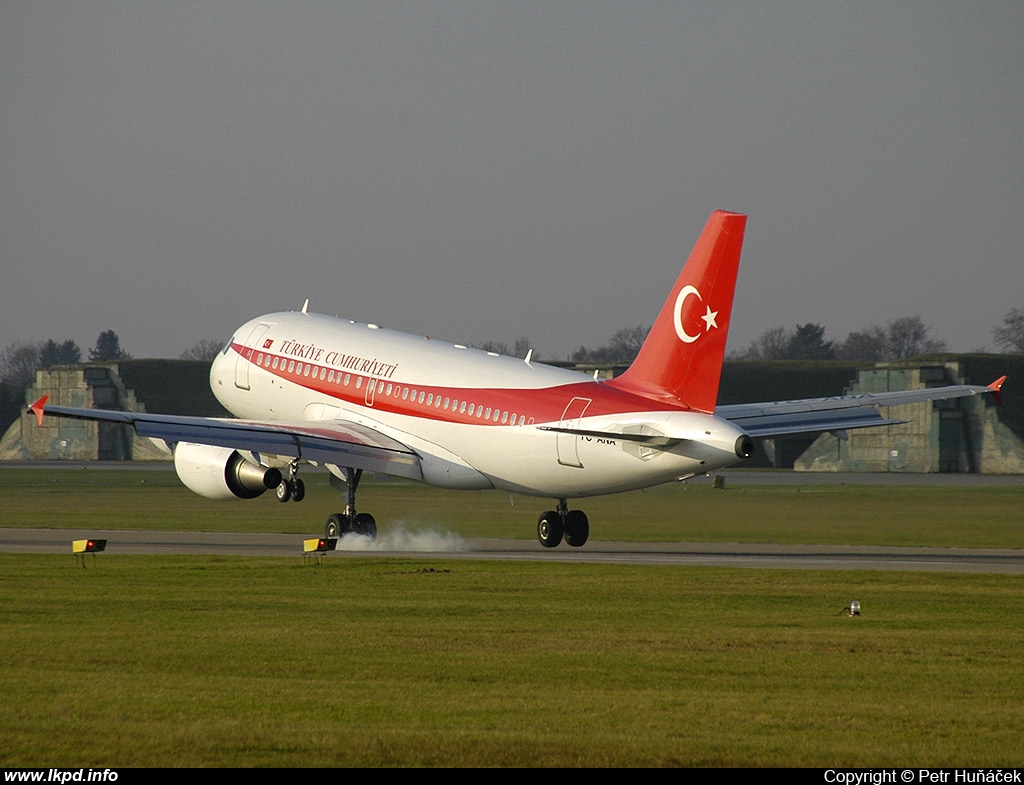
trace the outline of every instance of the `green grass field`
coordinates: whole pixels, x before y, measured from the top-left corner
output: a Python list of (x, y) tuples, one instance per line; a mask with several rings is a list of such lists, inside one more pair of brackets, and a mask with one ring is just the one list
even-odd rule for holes
[[(1019, 765), (1024, 722), (1020, 576), (856, 571), (805, 571), (481, 561), (336, 555), (313, 567), (296, 558), (101, 555), (95, 567), (79, 569), (68, 555), (0, 554), (0, 765), (7, 766), (998, 766)], [(725, 540), (1020, 547), (1020, 489), (816, 488), (773, 486), (721, 491), (675, 487), (585, 502), (595, 537), (611, 539)], [(301, 506), (269, 500), (223, 505), (194, 497), (163, 472), (0, 470), (1, 526), (311, 531), (337, 506), (337, 492), (313, 488)], [(384, 526), (429, 527), (470, 535), (532, 537), (538, 501), (495, 494), (448, 494), (403, 483), (368, 483), (359, 500)], [(864, 606), (859, 619), (839, 615), (852, 598)]]
[[(974, 488), (834, 485), (737, 485), (727, 482), (727, 490), (715, 490), (706, 482), (698, 484), (673, 484), (637, 492), (578, 500), (590, 518), (592, 540), (635, 541), (766, 542), (818, 544), (1024, 548), (1024, 493), (1019, 486)], [(166, 470), (56, 469), (0, 468), (0, 527), (21, 527), (279, 532), (318, 535), (327, 516), (345, 506), (340, 494), (328, 486), (325, 474), (305, 473), (307, 497), (301, 504), (279, 504), (270, 493), (251, 501), (213, 502), (184, 489), (169, 466)], [(513, 505), (506, 493), (446, 491), (400, 480), (378, 480), (368, 476), (359, 488), (359, 509), (374, 514), (382, 531), (391, 526), (448, 531), (468, 537), (534, 538), (537, 516), (555, 502), (516, 495)]]

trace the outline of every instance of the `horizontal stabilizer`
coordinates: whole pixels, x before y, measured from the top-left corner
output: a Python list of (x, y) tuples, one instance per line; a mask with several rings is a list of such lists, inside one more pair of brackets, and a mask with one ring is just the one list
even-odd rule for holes
[(885, 418), (877, 408), (987, 394), (997, 395), (1006, 376), (987, 386), (964, 385), (809, 399), (719, 406), (715, 413), (741, 427), (752, 437), (761, 438), (802, 433), (824, 432), (899, 424), (905, 420)]
[(730, 414), (728, 419), (752, 437), (759, 438), (807, 433), (843, 431), (850, 429), (902, 424), (904, 420), (884, 418), (874, 407), (860, 407), (838, 413), (834, 411), (822, 412), (813, 411), (784, 413), (778, 412), (768, 414), (761, 410), (752, 409), (746, 414)]

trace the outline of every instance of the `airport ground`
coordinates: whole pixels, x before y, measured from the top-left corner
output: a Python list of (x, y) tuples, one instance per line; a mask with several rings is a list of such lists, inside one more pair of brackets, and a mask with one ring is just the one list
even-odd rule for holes
[[(444, 492), (402, 481), (367, 482), (362, 502), (382, 509), (380, 538), (373, 545), (363, 538), (344, 538), (338, 554), (399, 554), (414, 556), (444, 551), (458, 558), (839, 569), (905, 569), (1024, 572), (1021, 536), (1012, 523), (1024, 490), (1024, 475), (916, 474), (838, 474), (732, 470), (645, 492), (575, 501), (592, 516), (592, 540), (583, 548), (544, 549), (533, 540), (532, 523), (546, 501), (500, 494)], [(9, 491), (4, 524), (0, 524), (0, 551), (66, 553), (69, 540), (90, 537), (107, 539), (113, 553), (294, 555), (307, 537), (319, 536), (319, 522), (338, 500), (321, 473), (306, 472), (311, 501), (280, 506), (268, 498), (228, 504), (207, 502), (182, 489), (167, 464), (53, 463), (0, 466), (0, 492)], [(34, 491), (50, 509), (23, 496)]]
[[(421, 494), (418, 488), (381, 483), (366, 492), (393, 550), (336, 552), (316, 565), (298, 554), (301, 535), (335, 497), (316, 491), (300, 506), (264, 499), (232, 506), (193, 498), (163, 469), (58, 468), (0, 469), (0, 635), (6, 653), (0, 671), (0, 766), (394, 766), (606, 766), (610, 765), (1019, 766), (1024, 670), (1020, 668), (1020, 478), (871, 478), (811, 477), (786, 473), (724, 473), (725, 489), (714, 490), (711, 478), (652, 492), (580, 503), (590, 512), (595, 535), (585, 548), (544, 551), (531, 536), (537, 501), (494, 494)], [(70, 553), (70, 537), (103, 523), (111, 547), (83, 569)], [(860, 617), (845, 610), (859, 600)]]

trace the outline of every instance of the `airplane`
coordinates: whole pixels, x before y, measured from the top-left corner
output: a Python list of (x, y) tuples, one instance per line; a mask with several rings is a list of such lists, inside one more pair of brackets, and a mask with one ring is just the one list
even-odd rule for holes
[(881, 426), (902, 422), (884, 417), (878, 407), (985, 394), (999, 395), (1005, 376), (987, 386), (967, 385), (800, 400), (717, 406), (717, 397), (747, 216), (718, 210), (711, 215), (633, 363), (620, 376), (606, 380), (533, 361), (531, 351), (521, 359), (308, 311), (308, 299), (301, 310), (262, 315), (240, 326), (212, 363), (209, 382), (216, 397), (237, 419), (193, 417), (48, 406), (46, 395), (29, 407), (41, 427), (45, 414), (131, 425), (139, 436), (160, 440), (172, 451), (177, 476), (192, 491), (213, 499), (251, 499), (273, 488), (279, 501), (302, 500), (306, 489), (298, 474), (301, 465), (326, 465), (331, 485), (348, 497), (346, 509), (327, 518), (324, 537), (335, 538), (352, 533), (376, 537), (374, 516), (356, 511), (356, 493), (364, 471), (401, 477), (448, 489), (493, 489), (556, 500), (555, 507), (539, 515), (536, 538), (546, 547), (585, 545), (591, 529), (585, 512), (569, 508), (568, 500), (627, 491), (685, 479), (738, 463), (751, 455), (756, 438)]

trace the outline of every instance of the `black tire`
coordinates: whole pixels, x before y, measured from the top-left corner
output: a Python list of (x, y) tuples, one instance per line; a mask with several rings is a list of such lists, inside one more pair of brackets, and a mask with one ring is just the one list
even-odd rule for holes
[(331, 514), (327, 520), (325, 527), (325, 537), (329, 539), (337, 539), (343, 536), (350, 531), (350, 529), (347, 516), (341, 513)]
[(304, 499), (305, 491), (304, 483), (301, 479), (297, 478), (292, 482), (292, 501), (296, 502), (300, 502)]
[(292, 495), (292, 491), (291, 484), (286, 480), (282, 480), (276, 487), (275, 494), (278, 501), (282, 503), (288, 502)]
[(581, 547), (587, 542), (589, 535), (589, 522), (587, 517), (583, 511), (577, 510), (572, 510), (568, 514), (565, 530), (565, 540), (568, 545), (572, 547)]
[(377, 526), (375, 520), (372, 515), (364, 513), (360, 513), (355, 516), (353, 524), (353, 532), (362, 536), (365, 536), (375, 541), (377, 534)]
[(538, 520), (537, 529), (538, 540), (543, 547), (550, 548), (556, 547), (561, 543), (563, 535), (563, 524), (560, 516), (557, 512), (549, 510), (543, 513)]

